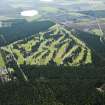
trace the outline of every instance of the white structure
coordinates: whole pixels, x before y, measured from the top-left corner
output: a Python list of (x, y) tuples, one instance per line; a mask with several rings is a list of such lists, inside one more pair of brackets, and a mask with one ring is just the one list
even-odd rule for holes
[(22, 11), (21, 14), (21, 16), (30, 17), (34, 17), (32, 16), (38, 15), (38, 11), (34, 10), (25, 10), (27, 11)]

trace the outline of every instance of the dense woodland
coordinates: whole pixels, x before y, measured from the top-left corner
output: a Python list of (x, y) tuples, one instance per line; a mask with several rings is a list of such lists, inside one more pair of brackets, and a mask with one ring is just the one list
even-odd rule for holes
[(15, 20), (17, 19), (14, 20), (13, 19), (5, 21), (5, 25), (6, 23), (7, 25), (8, 26), (9, 23), (11, 23), (11, 26), (8, 27), (1, 27), (0, 30), (0, 36), (4, 35), (3, 36), (5, 37), (6, 41), (6, 43), (2, 38), (1, 36), (0, 38), (0, 46), (7, 45), (12, 42), (22, 39), (24, 39), (24, 38), (32, 35), (41, 31), (46, 31), (47, 29), (55, 24), (54, 22), (49, 21), (45, 20), (47, 21), (36, 21), (28, 22), (23, 19), (19, 19)]
[(50, 65), (48, 66), (32, 66), (28, 65), (30, 66), (22, 66), (22, 70), (23, 69), (25, 74), (28, 78), (28, 80), (29, 81), (25, 82), (19, 70), (16, 70), (16, 72), (12, 74), (12, 77), (17, 76), (17, 80), (13, 80), (7, 83), (1, 83), (1, 85), (0, 89), (2, 90), (0, 93), (0, 103), (2, 103), (2, 105), (45, 105), (105, 105), (105, 94), (97, 90), (96, 88), (98, 88), (103, 84), (105, 83), (105, 68), (97, 68), (91, 65), (83, 66), (76, 68), (78, 67), (67, 67), (59, 66), (59, 67), (55, 65), (55, 66)]

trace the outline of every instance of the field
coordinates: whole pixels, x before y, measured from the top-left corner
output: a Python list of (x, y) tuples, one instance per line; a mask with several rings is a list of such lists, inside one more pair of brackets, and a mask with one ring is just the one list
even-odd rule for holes
[(0, 52), (0, 67), (4, 67), (5, 65), (5, 63), (1, 54)]
[(37, 34), (36, 34), (24, 39), (24, 40), (17, 41), (11, 44), (4, 47), (2, 47), (2, 49), (7, 55), (7, 56), (11, 55), (11, 50), (17, 60), (18, 64), (23, 65), (21, 64), (32, 65), (46, 65), (55, 63), (57, 65), (74, 66), (78, 66), (82, 64), (83, 65), (87, 64), (91, 64), (92, 62), (91, 48), (90, 50), (84, 43), (74, 36), (73, 36), (71, 32), (66, 30), (66, 29), (61, 26), (57, 24), (49, 28), (49, 30), (45, 32), (40, 32)]
[(42, 12), (49, 13), (58, 13), (59, 9), (48, 6), (44, 6), (40, 8), (41, 13)]

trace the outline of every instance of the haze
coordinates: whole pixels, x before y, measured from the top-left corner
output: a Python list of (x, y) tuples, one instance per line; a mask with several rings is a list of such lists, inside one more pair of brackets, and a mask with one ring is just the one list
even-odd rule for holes
[[(0, 6), (0, 17), (8, 17), (17, 18), (21, 18), (22, 14), (21, 16), (21, 12), (28, 10), (28, 11), (30, 10), (34, 10), (38, 12), (39, 14), (39, 11), (41, 16), (43, 13), (40, 13), (42, 12), (42, 8), (44, 13), (45, 12), (46, 12), (46, 10), (49, 10), (51, 13), (52, 9), (50, 8), (55, 8), (56, 10), (60, 8), (58, 7), (65, 9), (67, 5), (68, 7), (69, 5), (69, 10), (72, 11), (79, 11), (79, 8), (81, 8), (80, 11), (93, 10), (105, 10), (105, 1), (103, 0), (98, 1), (96, 0), (92, 1), (88, 0), (29, 0), (31, 1), (27, 0), (1, 0), (0, 3), (1, 1)], [(43, 9), (43, 7), (46, 7), (46, 9), (45, 8)], [(49, 5), (50, 9), (48, 7)], [(93, 7), (94, 4), (94, 9)]]

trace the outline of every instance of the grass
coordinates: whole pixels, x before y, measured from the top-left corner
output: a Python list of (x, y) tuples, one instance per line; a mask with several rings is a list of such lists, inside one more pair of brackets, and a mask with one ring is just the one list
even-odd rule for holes
[(60, 10), (59, 9), (47, 6), (44, 6), (40, 8), (40, 10), (48, 13), (56, 13)]
[(103, 34), (100, 29), (93, 29), (89, 31), (94, 35), (96, 35), (102, 37), (103, 35)]
[[(74, 36), (72, 34), (70, 31), (68, 31), (59, 25), (56, 25), (52, 27), (47, 31), (45, 32), (40, 32), (39, 34), (31, 36), (24, 40), (18, 43), (18, 41), (14, 43), (14, 46), (18, 45), (18, 48), (14, 48), (12, 44), (11, 44), (7, 46), (2, 48), (4, 50), (9, 53), (11, 53), (11, 51), (10, 46), (11, 46), (13, 53), (17, 56), (17, 60), (19, 64), (24, 64), (25, 61), (26, 65), (28, 64), (31, 65), (45, 65), (49, 64), (49, 62), (53, 60), (57, 65), (64, 64), (65, 64), (64, 60), (72, 56), (73, 62), (71, 62), (67, 61), (66, 64), (73, 65), (82, 64), (80, 63), (87, 64), (92, 62), (91, 55), (92, 57), (90, 49), (85, 45), (86, 44)], [(78, 52), (78, 55), (76, 52), (79, 48), (82, 50)], [(26, 56), (24, 56), (24, 53), (28, 53), (26, 52), (30, 53)], [(32, 50), (32, 46), (33, 47), (36, 46), (35, 50)], [(39, 44), (37, 47), (36, 43), (40, 43)], [(25, 50), (23, 52), (21, 49), (21, 48)], [(86, 56), (86, 59), (84, 59), (84, 56)], [(86, 52), (86, 54), (84, 50), (88, 51)]]
[(21, 54), (19, 50), (15, 49), (13, 49), (12, 52), (18, 57), (17, 62), (20, 64), (24, 64), (24, 58), (22, 54)]
[(76, 65), (80, 64), (80, 60), (81, 62), (82, 60), (85, 55), (84, 54), (84, 50), (86, 49), (82, 48), (77, 57), (75, 59), (74, 57), (73, 64)]
[(5, 65), (5, 63), (1, 54), (0, 52), (0, 67), (4, 67)]
[(56, 13), (60, 10), (59, 9), (52, 7), (46, 6), (42, 6), (40, 9), (40, 11), (42, 11), (46, 13)]
[(55, 62), (58, 64), (62, 64), (63, 63), (62, 60), (62, 56), (65, 52), (68, 45), (68, 43), (66, 43), (62, 45), (57, 53), (56, 57), (55, 58)]
[(85, 62), (86, 64), (90, 63), (91, 65), (92, 61), (92, 54), (90, 49), (88, 49), (87, 56)]

